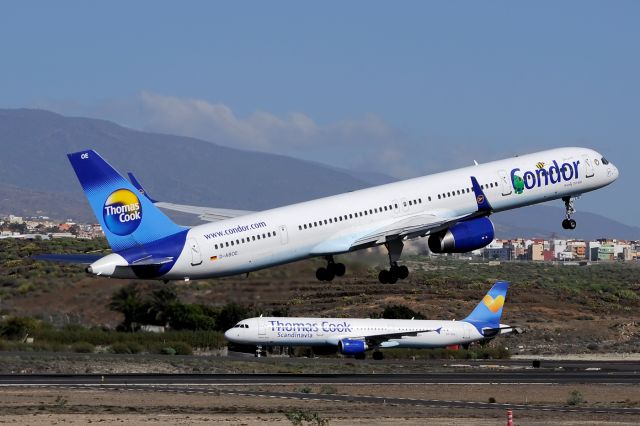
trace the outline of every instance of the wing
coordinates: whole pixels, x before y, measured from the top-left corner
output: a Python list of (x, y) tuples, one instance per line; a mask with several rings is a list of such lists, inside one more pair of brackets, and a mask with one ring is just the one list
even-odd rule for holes
[(211, 222), (238, 217), (253, 213), (253, 211), (239, 210), (205, 207), (177, 204), (165, 202), (155, 202), (156, 206), (164, 209), (197, 215), (202, 220)]
[(403, 337), (414, 337), (422, 333), (429, 333), (434, 332), (440, 334), (441, 327), (437, 329), (430, 329), (411, 331), (393, 333), (389, 333), (380, 335), (365, 336), (365, 339), (369, 348), (382, 347), (391, 347), (399, 345), (397, 342), (389, 342), (389, 340), (396, 339), (400, 339)]
[(472, 187), (476, 200), (477, 206), (477, 210), (469, 214), (457, 215), (447, 211), (442, 211), (422, 214), (406, 217), (373, 231), (355, 240), (352, 244), (350, 249), (354, 249), (363, 247), (374, 244), (381, 244), (389, 240), (403, 238), (413, 238), (427, 235), (445, 228), (461, 220), (466, 220), (481, 216), (486, 216), (492, 212), (492, 208), (477, 180), (474, 176), (470, 176)]
[(253, 211), (240, 210), (217, 208), (188, 205), (165, 202), (160, 202), (154, 199), (150, 196), (131, 172), (128, 173), (129, 178), (136, 189), (158, 207), (169, 210), (198, 215), (201, 220), (210, 222), (233, 218), (253, 213)]
[[(440, 333), (441, 328), (436, 329), (428, 329), (391, 333), (377, 334), (365, 335), (357, 337), (348, 337), (350, 339), (357, 340), (364, 340), (367, 344), (367, 348), (388, 347), (398, 346), (398, 342), (388, 342), (392, 339), (400, 339), (403, 337), (412, 337), (422, 333), (428, 333), (433, 332)], [(347, 337), (332, 337), (326, 342), (337, 346), (341, 340), (347, 338)]]

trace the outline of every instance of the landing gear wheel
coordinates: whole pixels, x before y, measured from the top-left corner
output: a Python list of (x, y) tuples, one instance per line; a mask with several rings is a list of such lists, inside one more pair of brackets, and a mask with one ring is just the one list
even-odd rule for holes
[(382, 360), (384, 357), (383, 353), (379, 351), (375, 351), (374, 353), (373, 351), (372, 358), (375, 360)]
[(340, 277), (344, 275), (346, 271), (345, 265), (341, 263), (335, 263), (333, 256), (324, 256), (327, 261), (327, 267), (321, 267), (316, 270), (316, 278), (320, 281), (332, 281), (336, 276)]
[(344, 275), (346, 271), (346, 266), (342, 263), (333, 263), (335, 264), (330, 264), (331, 268), (334, 272), (335, 276), (340, 277)]
[(576, 228), (576, 221), (571, 217), (576, 211), (574, 205), (574, 200), (570, 197), (564, 197), (561, 199), (565, 202), (566, 218), (562, 222), (563, 229), (568, 229), (572, 230)]
[(320, 281), (332, 281), (335, 276), (335, 274), (332, 269), (327, 268), (323, 267), (321, 267), (316, 270), (316, 278)]
[(396, 270), (396, 273), (399, 279), (405, 279), (408, 277), (409, 273), (407, 266), (403, 265), (399, 266), (398, 266)]
[(380, 283), (385, 284), (389, 283), (390, 275), (389, 271), (385, 270), (381, 270), (378, 277)]
[(389, 284), (395, 284), (398, 280), (398, 276), (394, 270), (395, 269), (391, 269), (389, 272), (389, 276), (388, 281)]

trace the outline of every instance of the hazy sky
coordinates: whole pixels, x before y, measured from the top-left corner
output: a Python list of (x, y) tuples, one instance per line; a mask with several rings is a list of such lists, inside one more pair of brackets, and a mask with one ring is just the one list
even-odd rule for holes
[(601, 151), (620, 167), (621, 177), (612, 187), (582, 197), (576, 207), (640, 226), (636, 165), (640, 158), (640, 1), (441, 2), (265, 2), (59, 1), (0, 3), (0, 107), (40, 107), (68, 114), (105, 118), (135, 128), (194, 136), (224, 145), (284, 154), (354, 169), (377, 171), (398, 177), (407, 177), (556, 146), (587, 146)]

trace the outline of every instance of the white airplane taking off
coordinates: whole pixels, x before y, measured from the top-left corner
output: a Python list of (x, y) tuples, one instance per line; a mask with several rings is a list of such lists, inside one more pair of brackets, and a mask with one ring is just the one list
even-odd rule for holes
[(364, 358), (366, 350), (374, 350), (373, 359), (383, 359), (379, 348), (436, 348), (454, 345), (462, 345), (466, 347), (473, 342), (490, 340), (498, 335), (512, 333), (520, 333), (521, 329), (500, 323), (501, 316), (509, 283), (498, 281), (489, 291), (468, 317), (460, 321), (371, 319), (276, 317), (259, 317), (243, 320), (225, 332), (225, 338), (232, 343), (247, 345), (256, 345), (258, 355), (264, 346), (293, 346), (332, 347), (346, 355), (353, 355), (357, 358)]
[[(463, 168), (258, 212), (188, 206), (153, 201), (133, 178), (132, 183), (120, 175), (94, 151), (88, 150), (67, 155), (113, 251), (104, 257), (92, 255), (40, 255), (40, 259), (89, 264), (87, 271), (93, 274), (117, 278), (135, 278), (169, 280), (186, 280), (236, 275), (312, 257), (325, 257), (328, 266), (316, 270), (317, 279), (329, 281), (345, 273), (345, 265), (335, 262), (332, 256), (382, 244), (388, 249), (390, 268), (380, 271), (379, 280), (384, 283), (393, 283), (408, 276), (408, 267), (398, 265), (404, 240), (427, 236), (430, 249), (437, 253), (467, 252), (486, 246), (494, 239), (494, 227), (488, 216), (493, 213), (557, 199), (564, 200), (566, 211), (563, 228), (575, 229), (573, 199), (581, 194), (601, 188), (615, 181), (618, 176), (617, 168), (596, 151), (584, 148), (559, 148)], [(158, 207), (194, 213), (211, 222), (189, 228), (175, 225)]]

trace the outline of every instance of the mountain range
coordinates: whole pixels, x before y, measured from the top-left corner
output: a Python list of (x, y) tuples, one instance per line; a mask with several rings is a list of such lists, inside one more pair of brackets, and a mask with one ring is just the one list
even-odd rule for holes
[[(96, 150), (122, 173), (132, 171), (154, 198), (171, 202), (238, 209), (259, 210), (363, 188), (369, 186), (390, 182), (394, 179), (376, 170), (368, 172), (355, 172), (326, 165), (279, 155), (235, 149), (188, 137), (138, 131), (103, 120), (77, 117), (68, 117), (48, 111), (28, 109), (0, 109), (0, 214), (45, 215), (60, 219), (70, 218), (85, 222), (95, 221), (65, 154), (89, 148)], [(554, 235), (590, 239), (604, 237), (640, 239), (640, 228), (625, 225), (600, 215), (582, 212), (577, 215), (578, 227), (575, 231), (564, 231), (560, 225), (564, 212), (563, 208), (546, 205), (538, 205), (493, 215), (498, 237), (548, 237)], [(181, 223), (193, 222), (193, 217), (179, 216)]]

